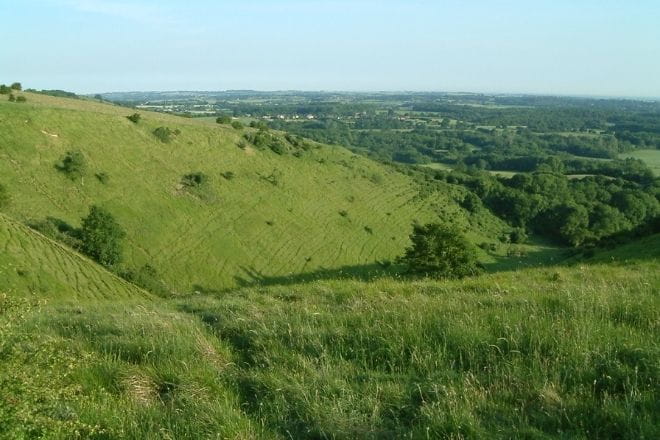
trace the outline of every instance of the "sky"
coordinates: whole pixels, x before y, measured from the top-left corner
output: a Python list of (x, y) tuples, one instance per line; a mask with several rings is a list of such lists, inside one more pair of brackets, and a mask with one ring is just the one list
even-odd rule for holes
[(645, 97), (660, 97), (660, 0), (326, 0), (0, 0), (0, 83), (21, 82), (27, 87), (39, 89), (62, 89), (79, 93), (160, 90), (222, 90), (241, 89), (266, 90), (433, 91)]

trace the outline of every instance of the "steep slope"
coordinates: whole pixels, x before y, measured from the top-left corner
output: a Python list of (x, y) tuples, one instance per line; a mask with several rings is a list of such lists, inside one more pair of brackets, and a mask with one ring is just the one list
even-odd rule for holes
[(59, 244), (0, 214), (0, 292), (15, 297), (74, 300), (145, 298), (146, 293), (121, 279), (84, 257)]
[[(446, 184), (441, 191), (429, 192), (409, 176), (340, 148), (311, 144), (311, 149), (279, 155), (267, 148), (237, 147), (245, 133), (255, 133), (252, 129), (238, 130), (198, 120), (145, 112), (137, 125), (126, 119), (131, 110), (93, 102), (27, 94), (27, 104), (0, 102), (0, 178), (15, 197), (9, 214), (24, 222), (52, 216), (76, 226), (91, 204), (99, 204), (111, 211), (128, 232), (126, 250), (128, 263), (137, 266), (148, 263), (157, 268), (174, 288), (185, 291), (234, 286), (252, 280), (325, 270), (360, 270), (403, 253), (412, 221), (424, 222), (444, 218), (462, 226), (478, 242), (500, 235), (507, 227), (486, 212), (470, 215), (454, 201), (462, 199), (461, 189)], [(72, 181), (54, 167), (68, 150), (81, 150), (89, 163), (86, 177)], [(188, 190), (182, 183), (183, 175), (202, 172), (210, 179), (203, 192)], [(162, 126), (181, 131), (168, 143), (160, 142), (152, 132)], [(103, 183), (94, 176), (102, 172), (109, 178)]]

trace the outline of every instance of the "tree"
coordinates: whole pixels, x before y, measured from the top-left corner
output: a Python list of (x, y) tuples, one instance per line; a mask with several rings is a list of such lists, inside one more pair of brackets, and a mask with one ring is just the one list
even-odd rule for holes
[(72, 180), (83, 177), (85, 175), (87, 167), (84, 155), (79, 151), (68, 151), (56, 166), (56, 168), (67, 175)]
[(16, 82), (12, 83), (11, 86), (10, 86), (12, 90), (20, 91), (22, 90), (22, 86), (20, 82)]
[(121, 240), (125, 237), (125, 233), (121, 227), (116, 221), (110, 212), (100, 207), (93, 205), (90, 209), (88, 216), (82, 219), (82, 226), (80, 232), (80, 236), (82, 244), (82, 252), (104, 266), (109, 267), (113, 266), (120, 262), (122, 258), (122, 253)]
[(230, 124), (232, 120), (231, 117), (230, 117), (226, 115), (222, 115), (218, 117), (217, 116), (216, 122), (219, 124)]
[(473, 246), (456, 230), (448, 226), (435, 223), (423, 225), (413, 225), (413, 232), (410, 237), (412, 244), (406, 251), (400, 261), (408, 267), (408, 271), (414, 274), (439, 278), (460, 278), (478, 273), (476, 252)]
[(10, 198), (9, 193), (8, 191), (4, 185), (0, 184), (0, 210), (1, 210), (5, 208), (9, 205), (11, 199)]
[(11, 90), (11, 88), (3, 84), (1, 84), (0, 87), (0, 94), (6, 95), (10, 94)]

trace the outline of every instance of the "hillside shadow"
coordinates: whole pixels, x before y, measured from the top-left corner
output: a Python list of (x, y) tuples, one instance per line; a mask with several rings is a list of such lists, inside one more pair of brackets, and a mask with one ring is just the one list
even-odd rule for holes
[(524, 254), (520, 255), (496, 255), (490, 254), (490, 257), (495, 261), (483, 264), (483, 267), (486, 273), (492, 273), (513, 271), (522, 269), (540, 267), (550, 267), (565, 263), (570, 257), (575, 255), (575, 252), (571, 249), (556, 247), (545, 247), (535, 250), (526, 250)]
[(402, 276), (403, 269), (395, 265), (385, 265), (377, 263), (370, 264), (342, 266), (334, 269), (320, 268), (312, 271), (280, 276), (271, 276), (265, 275), (252, 267), (240, 266), (243, 274), (235, 276), (234, 279), (239, 287), (266, 286), (273, 286), (278, 285), (282, 286), (308, 283), (316, 281), (337, 280), (347, 280), (370, 281), (380, 278)]

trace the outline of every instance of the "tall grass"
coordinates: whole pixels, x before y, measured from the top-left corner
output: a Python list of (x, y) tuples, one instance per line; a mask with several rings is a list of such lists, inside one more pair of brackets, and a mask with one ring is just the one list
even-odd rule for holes
[[(320, 282), (282, 287), (248, 288), (220, 295), (196, 295), (163, 303), (137, 302), (38, 305), (37, 309), (14, 314), (0, 354), (0, 378), (18, 372), (0, 401), (21, 401), (17, 412), (0, 402), (0, 436), (34, 424), (54, 438), (69, 438), (73, 429), (98, 438), (657, 438), (660, 349), (657, 341), (660, 274), (656, 261), (623, 265), (601, 265), (519, 271), (450, 282), (350, 281)], [(3, 312), (3, 322), (9, 322), (8, 313)]]

